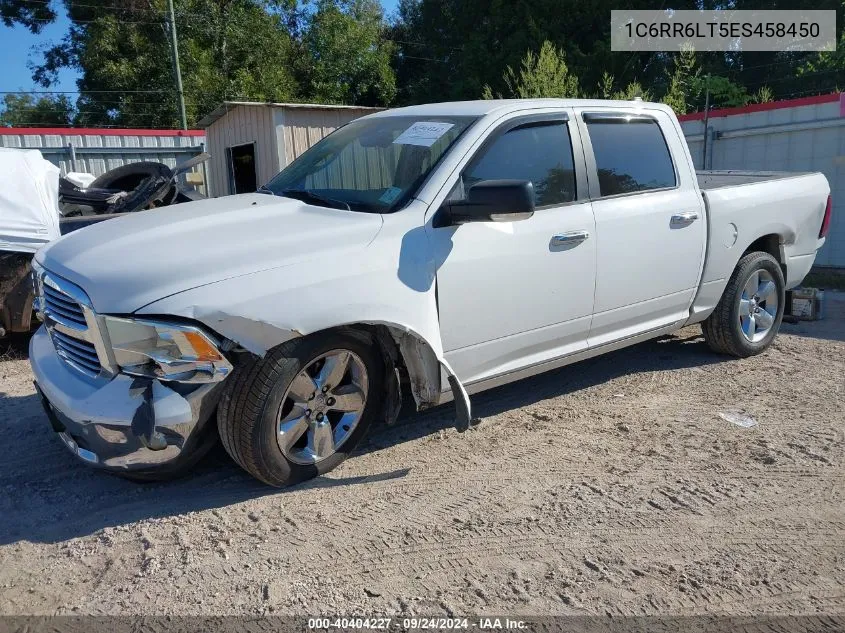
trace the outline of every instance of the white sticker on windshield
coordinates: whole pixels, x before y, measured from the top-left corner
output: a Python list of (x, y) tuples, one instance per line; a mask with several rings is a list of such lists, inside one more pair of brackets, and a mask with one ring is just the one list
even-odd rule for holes
[(379, 199), (379, 201), (385, 204), (389, 204), (395, 201), (402, 193), (402, 189), (395, 187), (390, 186), (385, 191)]
[(435, 122), (415, 122), (398, 137), (392, 142), (395, 144), (415, 145), (429, 147), (432, 145), (454, 125), (453, 123)]

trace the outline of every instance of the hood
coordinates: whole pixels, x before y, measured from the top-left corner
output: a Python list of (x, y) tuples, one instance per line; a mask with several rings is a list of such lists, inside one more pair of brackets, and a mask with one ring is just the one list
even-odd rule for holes
[(295, 200), (263, 194), (244, 194), (181, 204), (108, 220), (69, 234), (41, 249), (35, 257), (46, 269), (76, 284), (86, 291), (96, 311), (103, 313), (130, 313), (156, 300), (203, 285), (247, 274), (315, 259), (325, 252), (363, 248), (372, 241), (383, 223), (380, 215), (314, 206)]

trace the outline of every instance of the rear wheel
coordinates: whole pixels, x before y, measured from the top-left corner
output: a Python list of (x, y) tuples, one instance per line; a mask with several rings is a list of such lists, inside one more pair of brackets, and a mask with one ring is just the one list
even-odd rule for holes
[(755, 252), (746, 255), (741, 259), (733, 273), (721, 299), (713, 313), (702, 325), (703, 333), (708, 344), (714, 351), (739, 357), (746, 357), (760, 353), (769, 347), (779, 329), (782, 320), (785, 302), (785, 283), (780, 265), (769, 253)]
[(381, 357), (373, 341), (363, 332), (345, 331), (312, 338), (295, 339), (274, 349), (263, 358), (252, 358), (236, 368), (222, 397), (218, 410), (218, 427), (223, 445), (232, 458), (251, 475), (273, 486), (286, 486), (326, 473), (341, 463), (362, 439), (380, 410), (384, 370)]

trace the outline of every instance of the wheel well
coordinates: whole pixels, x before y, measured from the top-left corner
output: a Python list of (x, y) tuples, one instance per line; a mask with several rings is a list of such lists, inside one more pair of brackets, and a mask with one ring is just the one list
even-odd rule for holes
[(408, 384), (409, 378), (408, 370), (398, 345), (387, 326), (362, 323), (350, 325), (345, 327), (369, 333), (379, 347), (383, 359), (385, 363), (385, 371), (389, 370), (393, 367), (399, 370), (403, 386)]
[(753, 252), (766, 252), (776, 259), (780, 263), (785, 279), (786, 277), (786, 264), (781, 249), (781, 239), (779, 235), (775, 234), (770, 234), (761, 237), (750, 244), (744, 251), (743, 256)]
[(437, 404), (440, 391), (440, 366), (436, 356), (427, 343), (421, 337), (400, 328), (381, 324), (358, 323), (340, 327), (339, 329), (350, 328), (369, 333), (379, 347), (385, 366), (385, 388), (388, 393), (395, 393), (398, 401), (392, 404), (386, 402), (385, 417), (389, 423), (394, 421), (404, 403), (411, 405), (417, 410), (425, 409)]

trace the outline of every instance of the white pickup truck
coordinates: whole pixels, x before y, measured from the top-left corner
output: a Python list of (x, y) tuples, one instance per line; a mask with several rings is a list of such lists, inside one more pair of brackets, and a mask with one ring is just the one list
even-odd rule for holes
[(159, 478), (187, 470), (218, 436), (235, 461), (260, 480), (279, 487), (322, 474), (339, 464), (377, 420), (394, 421), (404, 395), (421, 410), (455, 399), (458, 429), (472, 426), (469, 394), (658, 336), (699, 321), (713, 350), (742, 358), (765, 350), (779, 331), (786, 291), (803, 280), (824, 240), (830, 217), (829, 185), (822, 174), (695, 172), (679, 123), (669, 107), (654, 103), (545, 99), (432, 104), (380, 112), (345, 125), (302, 154), (258, 192), (191, 203), (99, 224), (59, 239), (36, 253), (34, 274), (43, 326), (31, 340), (30, 359), (49, 420), (66, 445), (83, 461), (135, 478)]

